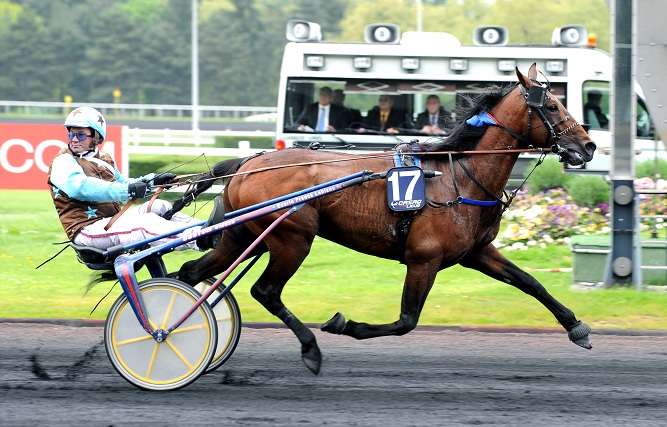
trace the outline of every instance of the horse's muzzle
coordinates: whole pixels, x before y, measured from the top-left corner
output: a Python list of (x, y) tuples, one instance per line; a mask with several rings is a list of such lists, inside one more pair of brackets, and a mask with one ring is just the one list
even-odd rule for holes
[(568, 144), (560, 147), (557, 154), (560, 156), (560, 161), (565, 162), (573, 166), (579, 166), (592, 160), (596, 149), (596, 145), (592, 140), (584, 144), (583, 149), (580, 144)]

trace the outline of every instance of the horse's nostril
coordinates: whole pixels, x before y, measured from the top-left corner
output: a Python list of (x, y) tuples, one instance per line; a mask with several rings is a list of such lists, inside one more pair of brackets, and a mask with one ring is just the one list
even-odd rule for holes
[(585, 145), (585, 147), (586, 151), (591, 154), (595, 152), (596, 148), (596, 144), (594, 142), (590, 142)]

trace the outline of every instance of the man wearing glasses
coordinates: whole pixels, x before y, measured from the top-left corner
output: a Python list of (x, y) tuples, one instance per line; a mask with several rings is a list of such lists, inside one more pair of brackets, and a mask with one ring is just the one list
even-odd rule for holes
[(364, 132), (368, 129), (370, 129), (381, 132), (392, 133), (399, 133), (398, 128), (402, 127), (405, 123), (404, 116), (400, 112), (393, 108), (394, 101), (390, 96), (384, 95), (379, 96), (379, 105), (372, 108), (368, 113), (364, 121), (364, 126), (357, 131)]
[[(152, 191), (151, 187), (176, 183), (176, 175), (169, 173), (151, 174), (135, 179), (126, 179), (119, 172), (112, 157), (98, 148), (106, 136), (106, 120), (100, 112), (90, 107), (79, 107), (69, 114), (64, 124), (67, 130), (68, 144), (54, 158), (48, 171), (48, 182), (53, 200), (62, 225), (69, 239), (75, 244), (103, 249), (118, 245), (126, 245), (159, 235), (173, 234), (150, 244), (157, 245), (178, 237), (174, 232), (198, 221), (180, 212), (168, 220), (160, 217), (172, 207), (165, 200), (155, 200), (151, 207), (147, 202), (137, 209), (129, 210), (121, 214), (120, 202), (145, 197)], [(179, 250), (188, 248), (202, 250), (213, 248), (219, 236), (208, 235), (175, 248)], [(220, 201), (216, 198), (216, 204), (206, 226), (222, 221), (224, 215)]]

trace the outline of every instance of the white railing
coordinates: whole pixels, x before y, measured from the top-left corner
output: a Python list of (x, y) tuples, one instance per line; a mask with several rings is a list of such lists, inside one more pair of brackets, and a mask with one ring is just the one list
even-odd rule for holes
[(75, 102), (70, 103), (58, 102), (10, 101), (0, 99), (0, 113), (11, 114), (9, 113), (36, 114), (57, 114), (65, 116), (76, 106), (89, 106), (99, 109), (104, 115), (112, 115), (142, 117), (158, 117), (162, 118), (177, 117), (192, 117), (192, 111), (196, 109), (200, 117), (219, 118), (223, 117), (242, 118), (253, 115), (271, 113), (276, 113), (277, 107), (232, 106), (205, 106), (146, 104), (87, 103)]
[[(216, 156), (245, 157), (263, 151), (272, 151), (267, 149), (251, 148), (250, 142), (244, 139), (250, 137), (273, 137), (276, 133), (265, 131), (203, 131), (160, 129), (140, 129), (124, 126), (122, 130), (122, 139), (127, 142), (128, 154), (135, 154), (191, 155), (197, 153), (198, 148), (204, 148), (207, 155)], [(213, 147), (216, 136), (238, 137), (238, 148), (227, 148)], [(172, 146), (176, 143), (180, 146)]]

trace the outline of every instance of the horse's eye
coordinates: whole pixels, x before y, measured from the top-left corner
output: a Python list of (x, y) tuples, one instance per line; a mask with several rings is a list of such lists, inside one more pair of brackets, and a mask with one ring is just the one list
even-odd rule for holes
[(558, 107), (556, 103), (551, 103), (553, 104), (549, 104), (547, 107), (549, 111), (554, 112), (558, 111)]

